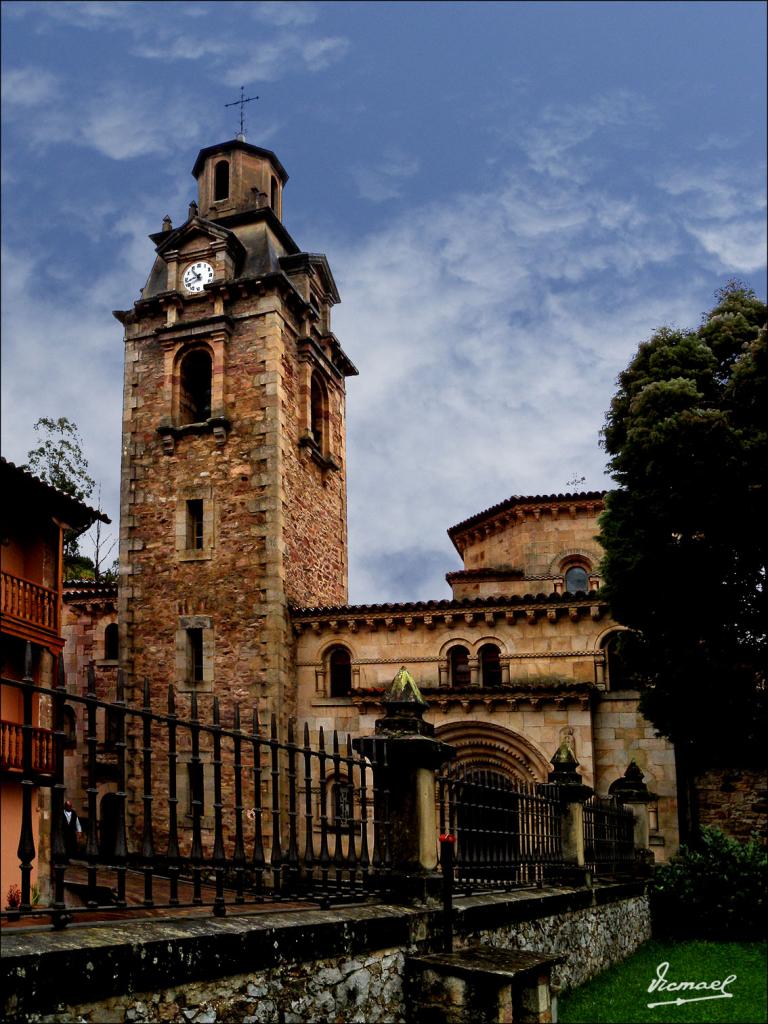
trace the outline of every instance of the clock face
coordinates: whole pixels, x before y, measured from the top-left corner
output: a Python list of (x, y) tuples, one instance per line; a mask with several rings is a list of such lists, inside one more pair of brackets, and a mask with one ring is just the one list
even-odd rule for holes
[(204, 285), (211, 283), (214, 277), (214, 271), (212, 266), (208, 263), (204, 261), (199, 261), (189, 266), (185, 271), (183, 275), (183, 282), (185, 289), (189, 292), (199, 292), (203, 290)]

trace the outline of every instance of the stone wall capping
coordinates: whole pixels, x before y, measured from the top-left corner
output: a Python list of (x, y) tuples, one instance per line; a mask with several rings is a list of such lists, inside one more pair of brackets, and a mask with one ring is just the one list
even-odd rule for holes
[[(407, 950), (422, 955), (439, 950), (442, 937), (442, 910), (388, 905), (361, 905), (327, 910), (301, 907), (301, 913), (286, 911), (232, 914), (224, 918), (207, 917), (109, 922), (62, 931), (11, 932), (4, 936), (2, 950), (4, 1020), (27, 1020), (30, 1016), (66, 1012), (68, 1007), (81, 1007), (82, 1016), (60, 1018), (96, 1021), (99, 1001), (125, 998), (135, 1004), (137, 994), (196, 984), (220, 987), (241, 973), (252, 980), (263, 971), (292, 970), (291, 965), (312, 964), (323, 950), (323, 963), (331, 958), (388, 957)], [(515, 938), (520, 928), (526, 935), (540, 923), (556, 935), (563, 915), (576, 915), (570, 919), (585, 929), (600, 928), (600, 914), (638, 915), (631, 923), (637, 945), (647, 937), (640, 926), (647, 916), (646, 887), (642, 881), (581, 888), (545, 886), (541, 889), (460, 897), (454, 900), (454, 929), (458, 948), (489, 940), (491, 931), (502, 929), (507, 940), (491, 942), (499, 947), (532, 946)], [(550, 939), (544, 948), (539, 937), (534, 946), (554, 955), (566, 954), (565, 982), (584, 981), (584, 965), (572, 961), (571, 949), (554, 948)], [(602, 954), (610, 960), (613, 950), (605, 949)]]

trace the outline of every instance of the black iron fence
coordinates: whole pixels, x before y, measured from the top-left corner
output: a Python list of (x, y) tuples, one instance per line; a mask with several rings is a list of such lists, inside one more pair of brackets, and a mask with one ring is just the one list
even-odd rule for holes
[[(416, 792), (389, 792), (390, 779), (404, 777), (386, 762), (390, 741), (381, 734), (360, 753), (336, 731), (311, 736), (307, 724), (299, 735), (295, 720), (261, 722), (255, 709), (244, 723), (239, 704), (232, 702), (225, 725), (217, 696), (207, 695), (205, 721), (197, 693), (153, 695), (145, 681), (140, 705), (129, 704), (120, 673), (114, 702), (97, 697), (94, 670), (89, 670), (86, 694), (69, 693), (62, 680), (50, 689), (33, 684), (30, 656), (24, 679), (0, 681), (21, 694), (22, 721), (14, 724), (13, 749), (1, 766), (21, 790), (18, 854), (22, 884), (9, 912), (15, 917), (45, 915), (62, 928), (78, 913), (210, 906), (214, 914), (266, 901), (338, 902), (390, 896), (400, 873), (423, 870), (401, 843), (393, 843), (393, 820), (410, 829), (425, 819)], [(611, 798), (583, 798), (586, 786), (514, 782), (501, 772), (453, 763), (435, 778), (440, 836), (446, 899), (454, 889), (511, 888), (573, 879), (581, 868), (599, 876), (628, 874), (635, 866), (634, 813)], [(65, 749), (74, 763), (77, 789), (82, 789), (84, 834), (79, 843), (65, 817)], [(37, 862), (39, 878), (50, 870), (50, 899), (46, 906), (33, 905), (32, 872)], [(36, 795), (40, 786), (50, 787), (50, 815), (41, 815), (36, 849)], [(40, 732), (47, 732), (45, 764), (39, 759)], [(73, 727), (79, 719), (83, 738), (79, 745)], [(40, 713), (51, 722), (50, 730), (41, 729)], [(3, 821), (4, 841), (9, 842), (7, 818)]]
[(634, 815), (631, 809), (620, 804), (612, 797), (591, 796), (583, 805), (585, 860), (586, 867), (596, 875), (620, 875), (629, 873), (635, 868)]
[[(462, 765), (452, 765), (437, 777), (438, 823), (440, 838), (451, 837), (450, 847), (441, 842), (441, 858), (447, 853), (450, 859), (450, 873), (456, 888), (468, 892), (480, 888), (509, 888), (555, 882), (571, 876), (578, 863), (563, 856), (563, 830), (574, 827), (571, 821), (564, 825), (563, 810), (568, 790), (558, 785), (515, 782), (493, 770), (474, 770)], [(634, 812), (613, 798), (592, 796), (584, 802), (571, 804), (571, 811), (583, 814), (584, 862), (581, 867), (598, 877), (630, 875), (635, 871)]]
[(557, 787), (516, 782), (501, 774), (490, 770), (474, 770), (458, 764), (437, 776), (438, 818), (440, 835), (450, 835), (456, 839), (450, 850), (455, 881), (468, 892), (477, 887), (515, 887), (541, 884), (545, 878), (553, 878), (564, 866), (562, 848), (561, 804)]
[[(292, 719), (281, 738), (275, 717), (263, 724), (254, 711), (246, 725), (236, 704), (230, 724), (222, 724), (218, 697), (212, 697), (210, 721), (202, 721), (195, 692), (181, 700), (169, 686), (164, 713), (152, 705), (149, 684), (145, 681), (141, 707), (128, 704), (120, 675), (115, 702), (98, 699), (92, 670), (85, 695), (70, 694), (62, 684), (49, 688), (34, 685), (29, 669), (23, 681), (2, 679), (2, 685), (22, 692), (22, 754), (16, 778), (23, 794), (18, 852), (22, 886), (10, 915), (51, 915), (55, 926), (64, 927), (75, 913), (210, 905), (215, 915), (225, 915), (227, 907), (274, 900), (300, 900), (326, 904), (388, 893), (391, 873), (389, 794), (376, 780), (386, 777), (386, 768), (375, 776), (376, 762), (354, 752), (349, 738), (320, 731), (312, 744), (307, 725), (299, 737)], [(64, 816), (64, 757), (68, 708), (79, 708), (85, 724), (84, 753), (79, 753), (85, 780), (84, 837), (75, 851)], [(41, 819), (39, 845), (50, 847), (51, 897), (49, 906), (33, 905), (31, 875), (36, 859), (33, 796), (38, 785), (51, 786), (51, 813), (46, 826)], [(34, 768), (33, 741), (39, 723), (33, 720), (33, 704), (50, 702), (53, 761), (51, 778), (43, 780)], [(107, 794), (99, 791), (106, 760), (113, 781)], [(81, 893), (81, 906), (71, 906), (74, 891)]]

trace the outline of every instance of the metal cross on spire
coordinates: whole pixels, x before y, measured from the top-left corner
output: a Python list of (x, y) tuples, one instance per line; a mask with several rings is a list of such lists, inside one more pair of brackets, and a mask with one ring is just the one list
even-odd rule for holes
[(238, 138), (241, 141), (245, 141), (245, 129), (244, 108), (245, 104), (254, 100), (258, 100), (259, 96), (244, 98), (244, 86), (241, 86), (241, 94), (239, 100), (225, 104), (225, 107), (232, 107), (238, 105), (240, 106), (240, 128)]

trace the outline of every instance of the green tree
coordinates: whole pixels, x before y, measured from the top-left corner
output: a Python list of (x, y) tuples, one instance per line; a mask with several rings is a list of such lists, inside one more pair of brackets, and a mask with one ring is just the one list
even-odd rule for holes
[(663, 327), (641, 346), (620, 379), (602, 431), (611, 473), (619, 487), (608, 495), (601, 523), (604, 590), (615, 617), (633, 632), (623, 634), (621, 654), (642, 692), (641, 708), (658, 730), (674, 741), (689, 767), (759, 762), (764, 735), (768, 607), (768, 354), (765, 304), (736, 281), (717, 292), (718, 303), (695, 331)]
[(83, 452), (83, 444), (76, 425), (64, 416), (54, 420), (43, 416), (33, 425), (38, 438), (38, 445), (28, 452), (26, 468), (43, 481), (80, 500), (84, 499), (92, 493), (95, 483), (88, 473), (88, 463)]
[[(88, 473), (88, 463), (83, 451), (83, 444), (76, 425), (65, 417), (54, 419), (42, 417), (34, 425), (38, 443), (29, 451), (25, 468), (40, 479), (61, 491), (80, 500), (87, 498), (93, 490), (95, 483)], [(93, 563), (79, 552), (78, 539), (83, 531), (67, 530), (64, 539), (64, 579), (81, 578), (93, 574)]]

